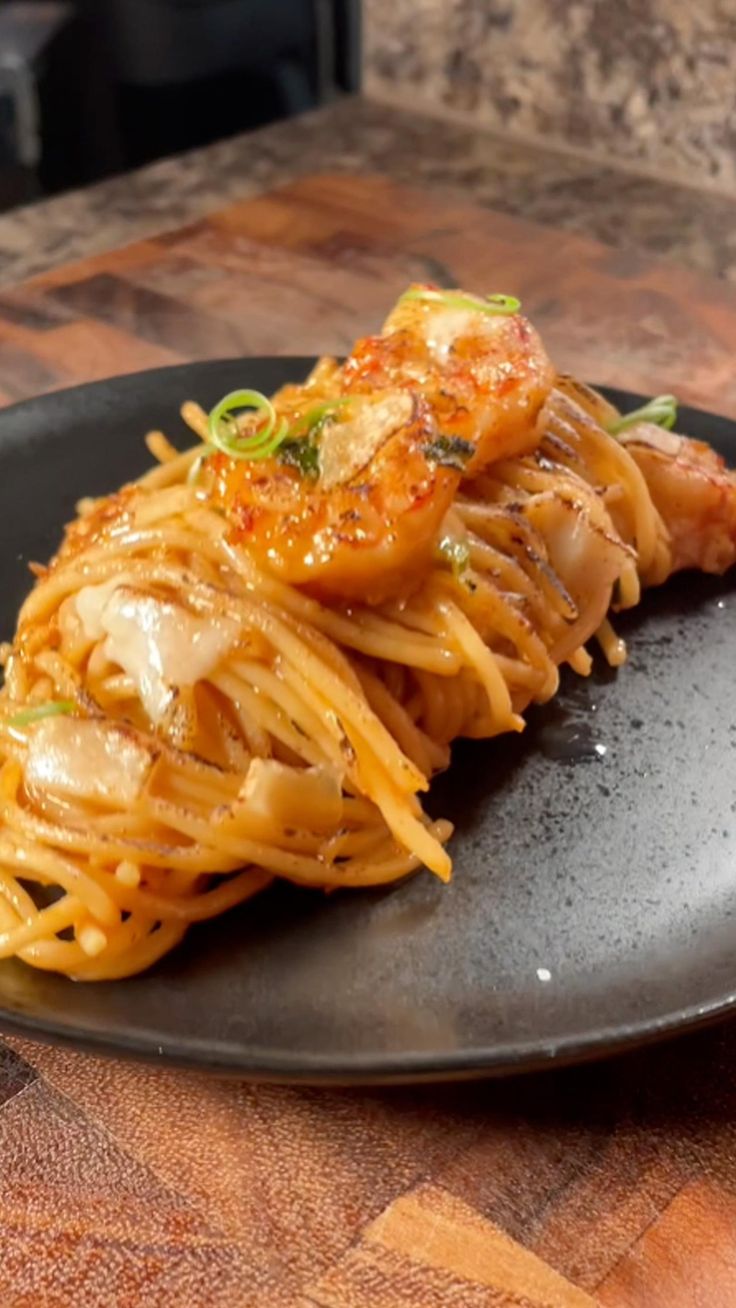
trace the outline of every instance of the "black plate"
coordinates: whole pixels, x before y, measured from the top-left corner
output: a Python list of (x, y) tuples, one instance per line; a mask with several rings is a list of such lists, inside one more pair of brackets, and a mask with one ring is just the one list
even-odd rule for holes
[[(457, 746), (452, 768), (433, 788), (430, 807), (458, 824), (452, 847), (456, 875), (448, 888), (426, 873), (386, 891), (323, 896), (281, 885), (223, 920), (195, 929), (176, 952), (143, 977), (117, 983), (80, 985), (9, 962), (0, 965), (0, 1026), (100, 1050), (279, 1080), (367, 1081), (509, 1072), (596, 1055), (715, 1017), (736, 1003), (736, 824), (734, 820), (736, 596), (731, 582), (687, 576), (648, 596), (638, 611), (616, 624), (630, 642), (630, 662), (617, 674), (598, 663), (589, 681), (566, 676), (558, 701), (530, 714), (525, 736)], [(209, 362), (157, 371), (70, 390), (13, 407), (0, 414), (0, 517), (4, 543), (0, 632), (10, 636), (19, 602), (28, 588), (27, 560), (48, 558), (79, 495), (109, 490), (148, 466), (142, 435), (153, 426), (185, 440), (176, 410), (186, 396), (208, 404), (243, 383), (267, 391), (306, 372), (306, 359)], [(723, 419), (685, 410), (683, 429), (709, 439), (736, 463), (736, 426)], [(626, 408), (641, 397), (615, 395)]]

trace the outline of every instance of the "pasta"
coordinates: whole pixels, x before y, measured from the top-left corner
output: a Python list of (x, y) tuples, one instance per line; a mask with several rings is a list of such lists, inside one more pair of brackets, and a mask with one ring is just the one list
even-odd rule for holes
[(382, 334), (359, 343), (344, 365), (322, 359), (309, 380), (270, 399), (249, 391), (229, 397), (208, 416), (191, 401), (182, 410), (199, 443), (180, 454), (161, 432), (147, 437), (158, 467), (106, 499), (82, 501), (56, 558), (37, 572), (12, 644), (4, 648), (5, 683), (0, 696), (0, 955), (83, 980), (114, 979), (144, 970), (177, 944), (190, 925), (226, 911), (265, 889), (275, 877), (322, 890), (388, 884), (422, 866), (448, 880), (450, 824), (428, 819), (420, 803), (434, 773), (448, 766), (452, 740), (523, 730), (525, 708), (554, 696), (563, 662), (587, 676), (593, 637), (612, 666), (626, 659), (608, 612), (638, 603), (642, 585), (658, 584), (680, 566), (722, 571), (736, 557), (736, 483), (710, 449), (667, 431), (674, 414), (668, 402), (624, 419), (600, 395), (555, 372), (515, 301), (413, 286), (397, 305)]

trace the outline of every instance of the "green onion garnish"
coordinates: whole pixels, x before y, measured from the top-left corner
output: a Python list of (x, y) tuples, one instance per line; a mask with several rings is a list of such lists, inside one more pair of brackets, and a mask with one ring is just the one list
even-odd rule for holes
[[(283, 419), (279, 420), (270, 399), (258, 391), (250, 390), (241, 390), (229, 393), (212, 409), (208, 419), (210, 444), (229, 457), (237, 459), (262, 460), (272, 455), (287, 435), (288, 427)], [(235, 410), (250, 409), (265, 414), (265, 422), (254, 431), (246, 434), (240, 430), (233, 415)]]
[(4, 726), (9, 727), (23, 727), (47, 717), (72, 713), (76, 707), (75, 702), (68, 700), (51, 701), (22, 710), (5, 721)]
[(468, 568), (470, 560), (470, 549), (465, 541), (448, 535), (441, 538), (437, 548), (437, 552), (440, 558), (451, 568), (453, 575), (457, 578)]
[(304, 435), (311, 438), (319, 434), (325, 424), (334, 414), (339, 409), (350, 403), (351, 397), (341, 397), (334, 400), (325, 402), (315, 406), (306, 413), (289, 431), (289, 437), (296, 437)]
[(320, 470), (318, 446), (312, 443), (306, 436), (293, 439), (286, 439), (280, 446), (278, 452), (278, 458), (281, 463), (296, 468), (302, 476), (316, 480), (319, 476)]
[(289, 430), (287, 436), (279, 446), (278, 455), (279, 461), (298, 470), (306, 478), (317, 479), (320, 473), (319, 448), (317, 441), (327, 422), (331, 421), (336, 412), (351, 402), (351, 397), (342, 397), (319, 404), (306, 412)]
[(426, 457), (444, 467), (448, 467), (462, 472), (468, 462), (476, 452), (475, 446), (469, 441), (461, 437), (440, 434), (422, 448)]
[(608, 426), (609, 434), (616, 435), (641, 422), (648, 422), (668, 430), (673, 428), (677, 418), (678, 403), (675, 396), (668, 394), (664, 394), (652, 398), (648, 403), (636, 410), (622, 416)]
[(447, 307), (483, 312), (489, 315), (512, 315), (518, 312), (522, 306), (520, 300), (513, 296), (498, 294), (487, 295), (481, 299), (460, 292), (436, 290), (425, 288), (411, 288), (402, 295), (401, 300), (417, 300), (443, 304)]

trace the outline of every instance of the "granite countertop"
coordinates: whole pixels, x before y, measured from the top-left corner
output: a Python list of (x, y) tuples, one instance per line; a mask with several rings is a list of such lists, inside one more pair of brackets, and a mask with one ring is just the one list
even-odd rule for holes
[(194, 220), (215, 209), (312, 172), (381, 172), (404, 182), (434, 186), (518, 216), (589, 235), (615, 245), (667, 257), (708, 273), (736, 280), (736, 200), (702, 189), (640, 176), (624, 168), (527, 143), (484, 129), (476, 129), (359, 98), (340, 100), (311, 113), (150, 165), (142, 170), (0, 215), (0, 283), (8, 285), (66, 262), (130, 242)]

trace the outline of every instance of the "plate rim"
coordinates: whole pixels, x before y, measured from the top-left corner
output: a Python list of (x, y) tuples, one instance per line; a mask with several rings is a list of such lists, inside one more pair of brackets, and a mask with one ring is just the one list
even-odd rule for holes
[(334, 1087), (398, 1085), (489, 1079), (497, 1080), (597, 1062), (713, 1026), (727, 1017), (736, 1009), (736, 994), (694, 1005), (634, 1023), (600, 1028), (589, 1034), (570, 1034), (544, 1046), (538, 1041), (504, 1043), (441, 1055), (414, 1051), (392, 1054), (362, 1054), (351, 1060), (283, 1051), (258, 1056), (253, 1054), (214, 1057), (204, 1041), (162, 1043), (135, 1035), (109, 1038), (103, 1033), (86, 1032), (80, 1036), (75, 1028), (16, 1014), (8, 1014), (0, 1005), (0, 1036), (13, 1036), (109, 1059), (119, 1059), (266, 1084)]

